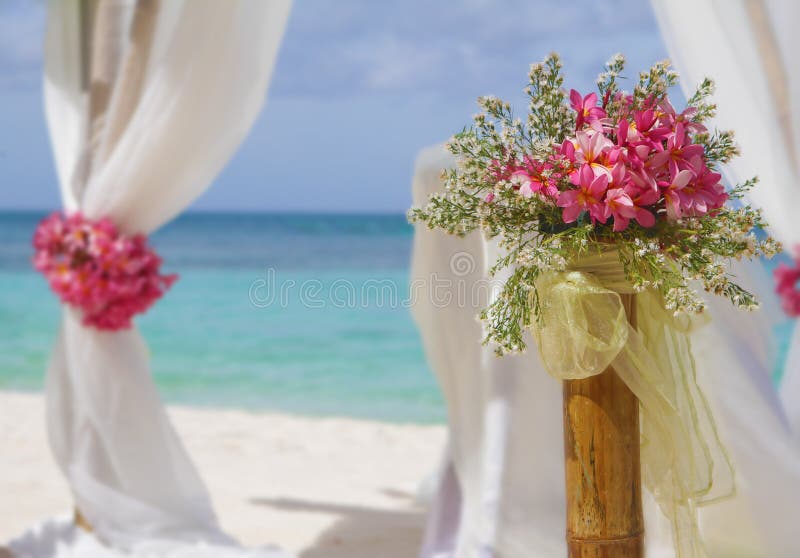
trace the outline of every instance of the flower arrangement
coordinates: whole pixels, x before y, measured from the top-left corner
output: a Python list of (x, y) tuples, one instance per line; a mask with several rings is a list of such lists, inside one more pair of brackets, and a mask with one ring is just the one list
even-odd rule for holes
[(689, 100), (686, 109), (678, 112), (669, 99), (668, 90), (678, 82), (678, 76), (665, 61), (642, 73), (631, 94), (618, 88), (625, 62), (620, 54), (612, 59), (597, 80), (598, 91), (583, 95), (573, 89), (568, 95), (563, 88), (562, 65), (555, 53), (531, 68), (526, 92), (530, 98), (530, 109), (525, 121), (515, 118), (509, 105), (493, 96), (478, 99), (482, 111), (474, 117), (474, 124), (453, 137), (447, 147), (458, 159), (458, 167), (444, 172), (445, 193), (433, 195), (425, 207), (411, 209), (409, 218), (460, 236), (480, 228), (488, 237), (499, 237), (503, 253), (490, 272), (513, 267), (499, 297), (481, 314), (488, 331), (486, 341), (496, 343), (499, 353), (524, 350), (523, 332), (540, 314), (536, 280), (545, 272), (567, 270), (570, 262), (614, 244), (627, 279), (638, 293), (651, 288), (662, 295), (666, 308), (675, 313), (700, 313), (705, 305), (689, 281), (700, 280), (707, 291), (727, 297), (737, 306), (755, 308), (755, 297), (734, 282), (726, 270), (728, 260), (775, 255), (781, 246), (770, 238), (759, 240), (754, 230), (766, 226), (760, 212), (741, 202), (744, 193), (755, 185), (756, 178), (726, 190), (717, 169), (738, 153), (731, 131), (709, 131), (703, 123), (714, 114), (715, 106), (708, 101), (714, 84), (706, 78)]
[(35, 250), (34, 267), (46, 277), (51, 288), (63, 302), (82, 310), (84, 325), (111, 331), (130, 328), (132, 316), (146, 311), (177, 280), (177, 275), (162, 275), (160, 271), (161, 259), (147, 244), (144, 235), (127, 236), (120, 234), (110, 219), (90, 220), (77, 213), (67, 216), (54, 212), (41, 222), (35, 232), (33, 242)]
[(800, 247), (797, 247), (792, 266), (782, 263), (775, 269), (774, 276), (776, 283), (776, 291), (780, 298), (784, 312), (789, 316), (795, 318), (800, 316), (800, 289), (797, 284), (800, 282)]

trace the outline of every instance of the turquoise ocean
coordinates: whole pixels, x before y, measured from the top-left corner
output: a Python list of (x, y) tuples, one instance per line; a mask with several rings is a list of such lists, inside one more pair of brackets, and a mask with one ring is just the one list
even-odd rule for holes
[[(150, 240), (164, 259), (164, 270), (181, 276), (164, 298), (135, 321), (150, 345), (153, 375), (163, 398), (169, 402), (206, 406), (282, 411), (299, 414), (347, 416), (399, 422), (435, 423), (444, 420), (444, 408), (436, 383), (426, 365), (421, 342), (406, 303), (412, 232), (403, 215), (336, 215), (187, 213), (161, 229)], [(44, 213), (0, 213), (0, 390), (40, 390), (59, 322), (60, 306), (43, 278), (30, 267), (32, 232)]]
[[(163, 397), (167, 402), (205, 406), (279, 411), (318, 416), (346, 416), (396, 422), (436, 423), (444, 421), (443, 403), (435, 381), (426, 364), (420, 339), (407, 305), (412, 232), (403, 215), (335, 215), (186, 213), (157, 232), (150, 240), (165, 260), (164, 269), (181, 277), (164, 298), (136, 321), (150, 345), (153, 375)], [(31, 236), (43, 213), (0, 212), (0, 390), (41, 390), (48, 359), (58, 327), (60, 306), (41, 276), (31, 269)], [(779, 381), (782, 361), (794, 324), (788, 320), (776, 330), (775, 382)]]

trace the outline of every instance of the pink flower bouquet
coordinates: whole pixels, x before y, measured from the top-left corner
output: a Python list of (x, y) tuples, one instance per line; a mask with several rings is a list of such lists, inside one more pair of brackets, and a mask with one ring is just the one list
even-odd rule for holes
[(33, 242), (35, 250), (34, 267), (46, 277), (51, 288), (63, 302), (82, 311), (83, 324), (99, 329), (112, 331), (129, 328), (134, 315), (145, 312), (177, 279), (177, 275), (162, 275), (160, 271), (161, 259), (147, 244), (144, 235), (126, 236), (120, 234), (110, 219), (90, 220), (77, 213), (67, 216), (60, 213), (53, 213), (41, 222), (35, 232)]
[(490, 237), (498, 237), (505, 252), (493, 269), (514, 268), (499, 298), (482, 314), (488, 325), (488, 340), (497, 343), (500, 352), (524, 349), (522, 333), (539, 314), (537, 281), (544, 272), (567, 270), (569, 263), (612, 244), (635, 291), (653, 290), (662, 294), (665, 307), (675, 313), (703, 311), (704, 303), (689, 281), (698, 279), (709, 292), (725, 296), (740, 307), (755, 308), (755, 297), (735, 283), (725, 269), (729, 260), (774, 255), (781, 247), (771, 239), (759, 240), (753, 231), (766, 226), (759, 212), (742, 203), (743, 193), (756, 184), (754, 180), (725, 189), (718, 168), (737, 154), (732, 132), (709, 131), (703, 123), (715, 112), (708, 100), (714, 85), (705, 79), (682, 111), (675, 108), (667, 93), (679, 77), (663, 62), (642, 73), (631, 93), (620, 90), (617, 83), (624, 69), (624, 58), (615, 56), (598, 79), (598, 92), (565, 91), (559, 58), (553, 55), (531, 69), (527, 89), (531, 104), (526, 119), (516, 118), (508, 104), (492, 96), (479, 99), (482, 111), (474, 117), (474, 124), (452, 138), (448, 146), (459, 162), (457, 168), (444, 172), (445, 193), (433, 195), (426, 207), (411, 209), (410, 220), (459, 235), (479, 228)]

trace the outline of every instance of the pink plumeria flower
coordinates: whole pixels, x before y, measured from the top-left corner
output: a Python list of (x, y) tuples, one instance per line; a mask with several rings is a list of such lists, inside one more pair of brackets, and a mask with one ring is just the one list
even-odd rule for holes
[(511, 175), (510, 182), (513, 188), (523, 197), (527, 199), (531, 198), (535, 195), (539, 195), (545, 198), (549, 197), (554, 199), (558, 194), (558, 189), (551, 181), (542, 177), (532, 176), (526, 171), (516, 171)]
[(593, 222), (606, 222), (605, 209), (602, 200), (608, 186), (608, 175), (602, 174), (596, 177), (590, 165), (586, 164), (570, 176), (570, 180), (578, 188), (561, 192), (558, 199), (557, 205), (563, 208), (562, 217), (565, 223), (575, 222), (583, 211), (588, 211)]
[(629, 174), (625, 164), (621, 161), (617, 161), (608, 173), (609, 177), (609, 189), (623, 187), (629, 181), (628, 174)]
[(656, 204), (661, 196), (656, 182), (642, 173), (629, 173), (630, 180), (625, 187), (626, 192), (633, 202), (636, 212), (635, 219), (642, 227), (649, 228), (654, 226), (657, 221), (653, 212), (647, 208)]
[(776, 285), (776, 292), (779, 296), (781, 300), (783, 310), (791, 317), (800, 317), (800, 288), (798, 288), (798, 282), (800, 282), (800, 250), (799, 248), (791, 266), (782, 263), (775, 269), (774, 274)]
[(621, 120), (617, 126), (615, 150), (617, 154), (616, 158), (619, 159), (624, 157), (628, 166), (632, 169), (637, 169), (642, 168), (650, 155), (652, 148), (651, 143), (647, 141), (642, 141), (640, 135), (631, 133), (632, 127), (635, 131), (635, 126), (626, 120)]
[(690, 162), (694, 175), (694, 179), (688, 185), (679, 191), (679, 196), (684, 214), (702, 216), (709, 212), (722, 207), (727, 200), (728, 196), (721, 182), (721, 175), (709, 170), (702, 158), (697, 157)]
[(531, 178), (526, 171), (520, 171), (522, 170), (513, 172), (509, 180), (513, 188), (524, 198), (528, 198), (532, 197), (534, 192), (531, 185), (532, 181)]
[(496, 181), (504, 180), (508, 180), (514, 171), (518, 170), (517, 162), (511, 158), (505, 161), (495, 159), (491, 161), (488, 169), (489, 173), (493, 176)]
[(605, 174), (611, 179), (611, 170), (616, 158), (612, 152), (614, 145), (612, 141), (601, 132), (596, 132), (590, 133), (579, 131), (576, 135), (575, 163), (580, 164), (589, 164), (596, 175)]
[(596, 93), (587, 94), (585, 97), (581, 97), (580, 93), (573, 88), (570, 92), (570, 100), (571, 106), (576, 112), (576, 130), (580, 130), (586, 123), (598, 130), (602, 128), (601, 120), (607, 116), (605, 110), (597, 105), (598, 97)]
[(634, 111), (633, 115), (635, 125), (640, 135), (640, 141), (652, 142), (662, 142), (673, 130), (672, 126), (663, 125), (657, 117), (658, 112), (652, 109)]
[(625, 140), (633, 144), (643, 141), (647, 139), (646, 135), (651, 129), (657, 121), (653, 110), (645, 110), (643, 111), (634, 111), (631, 115), (633, 118), (629, 120), (625, 119), (621, 121), (618, 129), (618, 133), (622, 132), (625, 136)]
[(666, 209), (668, 218), (672, 220), (680, 219), (682, 215), (682, 205), (680, 195), (680, 191), (685, 188), (694, 177), (694, 174), (688, 170), (682, 170), (675, 172), (671, 172), (671, 177), (670, 181), (663, 181), (658, 183), (665, 201)]
[(538, 194), (544, 199), (555, 199), (558, 197), (559, 191), (557, 187), (553, 181), (542, 178), (534, 178), (531, 182), (532, 191)]
[(702, 145), (691, 143), (688, 135), (683, 125), (679, 123), (676, 127), (674, 132), (667, 137), (667, 144), (663, 151), (655, 155), (648, 164), (652, 167), (656, 167), (667, 164), (671, 173), (673, 173), (690, 167), (689, 161), (695, 157), (702, 157), (704, 153), (704, 149)]
[(562, 157), (568, 160), (573, 163), (576, 162), (576, 150), (577, 140), (571, 139), (565, 139), (559, 147), (558, 153)]
[(604, 216), (606, 220), (612, 216), (614, 220), (613, 231), (618, 232), (624, 230), (628, 227), (630, 220), (636, 217), (637, 210), (630, 196), (621, 188), (614, 188), (607, 191), (605, 199), (605, 211)]
[(667, 126), (673, 128), (679, 123), (683, 124), (686, 130), (693, 133), (704, 132), (708, 129), (702, 124), (693, 120), (697, 112), (697, 107), (688, 107), (680, 113), (677, 113), (673, 106), (667, 98), (661, 101), (657, 115), (662, 122)]

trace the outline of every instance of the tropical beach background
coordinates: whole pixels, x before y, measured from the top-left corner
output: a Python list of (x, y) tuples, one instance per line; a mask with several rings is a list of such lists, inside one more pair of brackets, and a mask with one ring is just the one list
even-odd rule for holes
[[(405, 221), (415, 157), (421, 148), (441, 142), (468, 122), (478, 95), (495, 94), (521, 106), (524, 70), (554, 49), (563, 55), (570, 86), (587, 90), (606, 59), (620, 50), (630, 55), (630, 68), (643, 68), (667, 56), (648, 3), (631, 0), (564, 2), (493, 2), (466, 0), (455, 8), (453, 3), (296, 0), (265, 109), (244, 145), (210, 190), (189, 211), (154, 234), (151, 241), (165, 261), (165, 269), (181, 276), (169, 293), (137, 322), (150, 347), (154, 379), (212, 494), (225, 529), (249, 545), (274, 541), (307, 557), (394, 558), (414, 555), (421, 541), (425, 481), (435, 472), (445, 445), (445, 409), (407, 305), (409, 267), (413, 230)], [(42, 109), (41, 86), (44, 4), (27, 0), (0, 0), (0, 442), (4, 449), (0, 467), (0, 542), (12, 537), (37, 520), (71, 508), (69, 493), (47, 450), (41, 389), (61, 310), (44, 279), (31, 269), (31, 236), (38, 221), (60, 205)], [(788, 321), (777, 333), (778, 344), (787, 344), (792, 326)], [(581, 22), (580, 33), (568, 31)]]
[[(310, 416), (340, 416), (395, 422), (434, 424), (444, 421), (444, 408), (436, 383), (426, 364), (419, 336), (410, 314), (409, 263), (413, 230), (402, 214), (337, 214), (196, 212), (183, 215), (155, 234), (151, 240), (165, 260), (167, 270), (181, 275), (167, 297), (137, 321), (151, 346), (153, 373), (161, 393), (167, 402), (201, 406), (280, 411)], [(8, 211), (0, 214), (0, 232), (4, 241), (0, 248), (0, 389), (39, 391), (58, 323), (60, 307), (41, 276), (30, 268), (30, 234), (44, 213), (31, 211)], [(791, 321), (776, 332), (781, 345), (789, 343)]]
[[(563, 54), (572, 86), (588, 89), (607, 58), (619, 51), (631, 53), (631, 68), (645, 67), (666, 56), (650, 7), (645, 3), (610, 0), (568, 6), (550, 2), (547, 19), (539, 17), (546, 3), (513, 2), (500, 9), (491, 2), (468, 0), (457, 6), (432, 6), (422, 0), (377, 4), (355, 0), (332, 4), (323, 0), (299, 0), (294, 5), (264, 110), (246, 142), (209, 191), (188, 212), (155, 234), (152, 241), (165, 260), (165, 268), (182, 276), (166, 297), (137, 322), (151, 346), (154, 376), (164, 398), (169, 402), (321, 415), (338, 415), (401, 422), (442, 423), (445, 412), (405, 301), (412, 236), (404, 215), (411, 202), (411, 182), (415, 157), (421, 148), (439, 143), (467, 123), (479, 95), (495, 94), (524, 107), (524, 73), (531, 62), (556, 49)], [(41, 51), (46, 4), (24, 0), (1, 0), (0, 11), (0, 133), (0, 319), (0, 390), (39, 390), (58, 323), (59, 305), (30, 266), (30, 238), (37, 221), (60, 205), (41, 101)], [(299, 288), (308, 278), (359, 294), (356, 305), (340, 304), (322, 291), (323, 306), (304, 304)], [(272, 270), (278, 285), (297, 283), (285, 305), (278, 301), (265, 307), (254, 304), (249, 289)], [(397, 292), (398, 305), (361, 294), (365, 280)], [(567, 41), (563, 31), (570, 21), (591, 16), (595, 24)]]
[[(166, 269), (181, 276), (166, 298), (138, 321), (151, 347), (153, 373), (166, 401), (204, 406), (280, 410), (299, 414), (344, 416), (400, 422), (436, 423), (444, 419), (442, 402), (424, 359), (421, 344), (408, 309), (408, 266), (413, 231), (402, 215), (361, 214), (215, 213), (185, 214), (154, 235), (152, 241), (165, 260)], [(48, 290), (45, 280), (30, 268), (30, 234), (43, 215), (35, 212), (8, 212), (1, 215), (0, 233), (4, 239), (0, 252), (0, 389), (39, 390), (59, 320), (60, 306)]]

